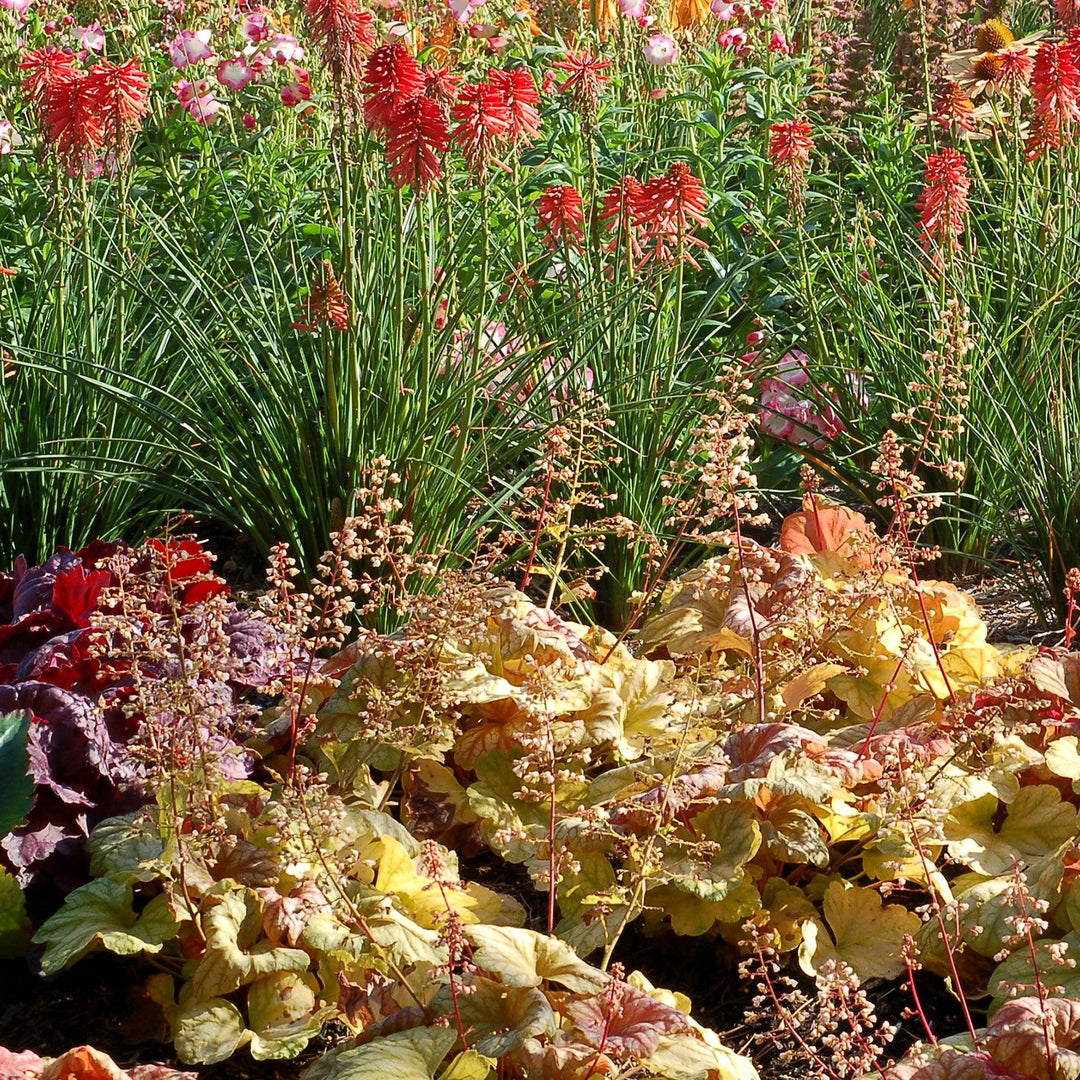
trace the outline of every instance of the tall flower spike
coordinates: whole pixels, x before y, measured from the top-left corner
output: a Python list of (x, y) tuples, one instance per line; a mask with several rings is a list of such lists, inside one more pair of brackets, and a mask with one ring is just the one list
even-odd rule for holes
[(89, 160), (103, 146), (105, 133), (101, 104), (85, 71), (74, 69), (53, 79), (48, 85), (43, 104), (43, 126), (47, 140), (69, 173), (74, 174), (83, 171)]
[(329, 69), (339, 104), (350, 121), (359, 110), (364, 60), (376, 45), (372, 15), (358, 6), (355, 0), (305, 0), (305, 18), (312, 41), (320, 50), (324, 64)]
[(104, 59), (93, 67), (87, 77), (87, 90), (97, 102), (102, 114), (104, 143), (115, 155), (122, 168), (130, 153), (131, 143), (149, 109), (149, 77), (135, 58), (116, 65)]
[(690, 247), (707, 248), (705, 242), (692, 234), (698, 225), (708, 225), (709, 221), (704, 212), (707, 205), (707, 196), (700, 181), (684, 162), (674, 162), (666, 174), (652, 178), (639, 192), (635, 201), (637, 212), (635, 225), (644, 229), (643, 262), (653, 259), (665, 262), (680, 256), (697, 268), (697, 263), (688, 252)]
[(511, 125), (510, 109), (502, 92), (499, 88), (486, 81), (475, 84), (467, 84), (461, 90), (458, 103), (454, 106), (452, 116), (458, 123), (452, 133), (453, 141), (460, 147), (467, 162), (482, 182), (485, 174), (487, 163), (497, 141), (506, 137)]
[(439, 103), (430, 97), (416, 96), (402, 103), (393, 114), (388, 132), (386, 152), (391, 165), (390, 176), (396, 187), (400, 188), (407, 183), (420, 191), (426, 191), (431, 183), (443, 175), (440, 157), (447, 147), (449, 135), (443, 110)]
[(974, 104), (957, 83), (945, 82), (935, 102), (935, 110), (932, 119), (941, 129), (954, 138), (973, 132), (976, 126), (974, 115)]
[(1028, 159), (1038, 158), (1047, 147), (1056, 148), (1061, 145), (1062, 137), (1071, 137), (1073, 127), (1080, 121), (1080, 72), (1072, 46), (1067, 42), (1044, 42), (1036, 53), (1030, 88), (1035, 104), (1035, 117), (1028, 140)]
[(510, 125), (508, 136), (511, 142), (529, 144), (539, 135), (541, 126), (539, 113), (536, 107), (541, 99), (531, 73), (525, 67), (517, 67), (509, 71), (494, 69), (489, 72), (489, 81), (502, 92), (510, 113)]
[(74, 61), (74, 55), (52, 46), (36, 50), (24, 50), (18, 66), (21, 71), (26, 72), (22, 80), (23, 93), (27, 100), (39, 114), (39, 123), (43, 119), (40, 115), (50, 83), (59, 78), (65, 78), (71, 75)]
[(812, 128), (808, 122), (800, 118), (796, 118), (771, 125), (768, 149), (768, 157), (787, 195), (790, 213), (794, 217), (801, 218), (803, 209), (806, 174), (809, 168), (811, 154), (815, 145), (811, 136)]
[(584, 242), (584, 213), (582, 199), (576, 188), (570, 185), (558, 185), (547, 188), (536, 204), (537, 214), (546, 231), (543, 240), (544, 246), (554, 249), (563, 244), (579, 249)]
[(305, 315), (304, 319), (291, 323), (292, 328), (300, 331), (315, 332), (323, 325), (328, 325), (338, 332), (348, 331), (350, 319), (348, 298), (339, 284), (330, 260), (322, 260), (318, 282), (312, 286), (305, 302)]
[(567, 51), (566, 60), (554, 62), (553, 67), (569, 73), (567, 78), (559, 85), (559, 92), (571, 94), (574, 105), (583, 115), (590, 118), (595, 115), (598, 106), (600, 87), (611, 78), (600, 73), (610, 67), (610, 63), (585, 51), (581, 52)]
[(964, 154), (952, 148), (945, 148), (939, 152), (928, 157), (924, 173), (925, 186), (917, 202), (920, 219), (920, 241), (927, 252), (935, 251), (935, 262), (941, 262), (941, 250), (960, 250), (959, 238), (965, 230), (965, 216), (968, 211), (967, 195), (970, 187)]
[(606, 223), (608, 231), (612, 238), (607, 245), (607, 251), (614, 251), (617, 247), (628, 251), (634, 262), (641, 258), (642, 252), (639, 240), (639, 230), (636, 222), (641, 211), (640, 202), (642, 186), (634, 176), (625, 176), (603, 195), (598, 220)]
[(383, 131), (388, 129), (395, 110), (404, 102), (421, 93), (425, 86), (424, 75), (415, 59), (399, 41), (378, 47), (367, 62), (365, 73), (365, 92), (369, 95), (364, 108), (366, 119), (372, 130)]

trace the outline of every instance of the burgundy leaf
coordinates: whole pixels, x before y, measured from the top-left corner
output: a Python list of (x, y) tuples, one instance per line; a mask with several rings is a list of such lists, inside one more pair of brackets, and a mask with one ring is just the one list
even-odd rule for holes
[(613, 1056), (648, 1057), (657, 1049), (661, 1036), (689, 1030), (690, 1024), (685, 1014), (652, 998), (648, 994), (625, 983), (613, 980), (608, 989), (597, 995), (584, 999), (569, 999), (561, 1009), (571, 1021), (575, 1029), (588, 1044)]

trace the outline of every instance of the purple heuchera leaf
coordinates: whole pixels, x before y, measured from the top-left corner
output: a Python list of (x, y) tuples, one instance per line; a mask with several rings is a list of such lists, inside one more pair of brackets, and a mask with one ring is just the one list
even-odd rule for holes
[(663, 1035), (674, 1034), (688, 1030), (691, 1024), (685, 1014), (652, 998), (648, 994), (625, 983), (613, 980), (608, 989), (597, 995), (583, 999), (569, 999), (562, 1009), (584, 1041), (611, 1056), (629, 1056), (646, 1059), (656, 1050)]

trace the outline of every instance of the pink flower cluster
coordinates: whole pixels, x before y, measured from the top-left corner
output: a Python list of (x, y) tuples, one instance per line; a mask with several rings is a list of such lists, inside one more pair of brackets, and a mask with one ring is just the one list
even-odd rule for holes
[[(264, 81), (275, 68), (285, 70), (287, 80), (278, 88), (282, 103), (290, 109), (311, 98), (309, 71), (299, 66), (304, 57), (304, 50), (295, 36), (275, 30), (272, 14), (263, 9), (247, 12), (239, 24), (244, 44), (242, 48), (219, 56), (211, 45), (213, 33), (210, 29), (183, 29), (167, 48), (172, 64), (178, 71), (204, 64), (213, 68), (213, 75), (191, 80), (182, 78), (174, 88), (180, 105), (199, 123), (208, 125), (214, 122), (227, 105), (216, 96), (220, 86), (238, 93), (254, 82)], [(244, 118), (246, 128), (254, 126), (248, 122), (249, 113)]]
[(808, 358), (805, 352), (794, 348), (782, 357), (775, 377), (763, 379), (761, 385), (760, 426), (765, 433), (798, 446), (808, 446), (818, 450), (824, 449), (827, 443), (845, 430), (845, 426), (830, 402), (812, 382), (807, 366)]

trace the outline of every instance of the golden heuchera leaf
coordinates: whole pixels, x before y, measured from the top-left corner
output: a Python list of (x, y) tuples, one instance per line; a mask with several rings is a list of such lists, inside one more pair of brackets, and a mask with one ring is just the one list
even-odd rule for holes
[(1016, 859), (1025, 863), (1050, 853), (1077, 833), (1077, 808), (1071, 804), (1063, 802), (1059, 791), (1051, 785), (1021, 787), (999, 830), (995, 830), (993, 822), (998, 809), (998, 798), (992, 793), (954, 807), (945, 822), (944, 830), (950, 855), (964, 862), (978, 873), (993, 876), (1010, 872)]
[(436, 929), (448, 908), (454, 911), (463, 923), (490, 922), (499, 921), (503, 910), (502, 900), (496, 893), (476, 883), (463, 886), (450, 879), (441, 887), (435, 879), (418, 873), (413, 860), (397, 840), (389, 836), (381, 836), (382, 850), (374, 888), (379, 892), (396, 895), (402, 902), (418, 925), (426, 929)]
[(875, 889), (852, 886), (835, 880), (826, 889), (823, 906), (824, 918), (834, 937), (830, 938), (824, 923), (816, 918), (803, 924), (804, 941), (799, 950), (799, 967), (812, 976), (826, 960), (833, 959), (846, 963), (862, 982), (874, 978), (893, 979), (906, 969), (901, 957), (901, 946), (905, 935), (914, 935), (922, 925), (920, 917), (897, 904), (884, 905), (880, 894)]
[(797, 709), (807, 700), (821, 693), (828, 684), (829, 680), (845, 672), (844, 665), (828, 662), (823, 662), (812, 665), (782, 687), (780, 691), (786, 710)]
[(256, 940), (261, 929), (262, 905), (258, 895), (250, 888), (238, 888), (233, 881), (221, 882), (221, 891), (205, 897), (200, 921), (206, 943), (205, 952), (185, 990), (187, 1003), (210, 1000), (229, 993), (263, 975), (278, 971), (306, 971), (312, 961), (304, 950), (272, 947), (268, 942)]

